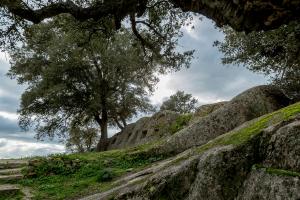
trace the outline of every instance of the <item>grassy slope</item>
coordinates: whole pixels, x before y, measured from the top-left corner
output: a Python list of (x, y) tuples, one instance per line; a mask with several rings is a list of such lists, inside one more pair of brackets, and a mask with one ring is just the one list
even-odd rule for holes
[[(127, 173), (141, 170), (155, 161), (164, 159), (164, 156), (147, 153), (155, 143), (150, 143), (134, 148), (97, 153), (89, 153), (65, 155), (58, 155), (52, 156), (51, 160), (44, 158), (40, 158), (42, 161), (38, 167), (35, 167), (35, 171), (39, 176), (36, 178), (30, 178), (22, 180), (20, 184), (31, 187), (34, 191), (36, 199), (70, 199), (88, 194), (106, 190), (114, 186), (111, 181)], [(255, 135), (261, 133), (261, 130), (271, 125), (291, 118), (300, 113), (300, 102), (282, 109), (273, 113), (265, 115), (255, 120), (250, 121), (244, 128), (227, 133), (196, 149), (196, 153), (201, 153), (213, 147), (225, 145), (239, 145)], [(73, 169), (67, 165), (63, 164), (67, 160), (75, 160), (79, 162), (79, 168)]]
[(19, 193), (13, 193), (1, 194), (0, 196), (0, 200), (22, 200), (23, 196), (21, 193), (22, 192), (17, 192)]

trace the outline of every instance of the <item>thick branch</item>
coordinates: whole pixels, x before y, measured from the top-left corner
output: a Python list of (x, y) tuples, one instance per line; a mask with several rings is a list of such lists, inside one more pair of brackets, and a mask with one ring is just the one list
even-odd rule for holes
[(234, 29), (238, 31), (243, 31), (250, 32), (248, 31), (268, 30), (272, 29), (277, 28), (281, 25), (289, 22), (295, 20), (300, 20), (300, 0), (280, 0), (276, 1), (270, 0), (256, 0), (258, 1), (250, 0), (183, 0), (170, 0), (176, 7), (180, 7), (184, 11), (190, 11), (201, 14), (215, 21), (218, 26), (226, 25), (230, 25)]
[(109, 16), (113, 16), (119, 20), (122, 20), (127, 14), (133, 12), (138, 13), (145, 12), (142, 5), (146, 3), (146, 0), (129, 0), (125, 1), (121, 0), (111, 0), (107, 1), (101, 0), (89, 7), (83, 8), (75, 4), (73, 1), (69, 0), (62, 2), (53, 3), (38, 9), (34, 10), (27, 7), (23, 4), (22, 0), (5, 0), (0, 3), (0, 6), (8, 9), (8, 11), (15, 15), (34, 23), (38, 23), (45, 19), (50, 18), (63, 13), (67, 13), (70, 14), (80, 21), (84, 21), (91, 18), (97, 20)]
[[(219, 25), (229, 25), (235, 29), (241, 31), (264, 30), (276, 28), (283, 24), (287, 23), (293, 20), (300, 20), (300, 0), (280, 0), (276, 1), (270, 0), (261, 0), (259, 1), (247, 0), (170, 0), (176, 7), (180, 8), (184, 11), (190, 11), (201, 14), (213, 20)], [(136, 13), (140, 16), (145, 12), (147, 0), (98, 0), (96, 3), (89, 7), (84, 8), (77, 5), (70, 0), (63, 2), (54, 3), (35, 10), (26, 7), (21, 0), (2, 0), (0, 3), (0, 7), (4, 7), (11, 13), (22, 18), (33, 22), (38, 23), (47, 18), (55, 16), (62, 13), (68, 13), (72, 15), (78, 20), (83, 21), (92, 18), (97, 20), (109, 16), (115, 19), (117, 25), (123, 19), (131, 13)]]
[(124, 129), (124, 125), (123, 127), (120, 122), (119, 122), (117, 118), (114, 119), (114, 120), (117, 126), (122, 130)]

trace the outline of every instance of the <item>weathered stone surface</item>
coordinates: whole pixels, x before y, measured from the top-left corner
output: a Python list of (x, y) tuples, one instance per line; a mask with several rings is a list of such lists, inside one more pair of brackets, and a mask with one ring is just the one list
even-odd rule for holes
[(300, 199), (300, 177), (281, 176), (283, 175), (270, 174), (261, 169), (256, 170), (252, 170), (248, 177), (244, 183), (243, 187), (240, 189), (240, 193), (236, 199), (239, 200), (296, 200)]
[(16, 174), (20, 174), (22, 170), (22, 168), (16, 168), (14, 169), (6, 169), (0, 170), (0, 175), (7, 175)]
[(145, 117), (140, 119), (136, 122), (128, 125), (123, 131), (115, 135), (109, 139), (108, 149), (117, 149), (122, 148), (131, 147), (149, 142), (160, 139), (167, 136), (171, 134), (169, 128), (170, 125), (175, 121), (179, 114), (171, 111), (162, 111), (155, 114), (151, 117)]
[(209, 114), (223, 106), (227, 104), (229, 102), (225, 101), (221, 101), (223, 102), (219, 102), (210, 104), (206, 104), (198, 107), (195, 112), (194, 115), (194, 117), (204, 117)]
[(0, 175), (0, 181), (6, 181), (15, 180), (19, 180), (23, 178), (23, 175), (19, 174), (13, 174), (11, 175)]
[(296, 171), (300, 172), (300, 120), (288, 124), (284, 126), (277, 130), (275, 127), (275, 131), (271, 129), (268, 136), (272, 138), (269, 141), (261, 145), (265, 145), (265, 155), (266, 157), (264, 162), (264, 166), (275, 168), (293, 170), (291, 171)]
[(206, 143), (210, 140), (231, 130), (245, 122), (271, 112), (288, 105), (289, 99), (279, 90), (271, 86), (257, 86), (246, 91), (237, 96), (225, 105), (206, 116), (201, 118), (197, 121), (168, 138), (157, 148), (157, 152), (162, 153), (178, 153), (194, 146), (198, 146)]
[(5, 185), (0, 185), (0, 196), (6, 194), (13, 194), (18, 192), (19, 190), (20, 192), (20, 188), (18, 186), (9, 184), (3, 184)]
[(27, 165), (28, 163), (28, 161), (26, 160), (16, 160), (10, 159), (12, 160), (6, 159), (2, 159), (4, 160), (0, 160), (0, 169), (10, 169), (23, 167)]
[(220, 108), (228, 103), (227, 101), (222, 101), (224, 102), (219, 102), (210, 104), (206, 104), (199, 107), (198, 107), (193, 115), (193, 117), (191, 121), (190, 120), (190, 124), (191, 124), (203, 117), (204, 117), (211, 113)]

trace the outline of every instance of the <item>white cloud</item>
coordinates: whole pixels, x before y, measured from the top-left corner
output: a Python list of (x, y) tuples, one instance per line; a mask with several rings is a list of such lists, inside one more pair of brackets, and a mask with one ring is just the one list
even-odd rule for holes
[(168, 97), (176, 92), (177, 91), (169, 87), (169, 83), (172, 78), (172, 76), (170, 73), (169, 75), (159, 76), (160, 81), (159, 82), (156, 87), (156, 89), (153, 95), (150, 99), (153, 104), (155, 105), (160, 104), (162, 103), (164, 99), (168, 98)]
[(12, 113), (3, 111), (0, 111), (0, 117), (2, 117), (10, 120), (15, 121), (18, 119), (18, 115), (16, 113)]
[(201, 39), (198, 33), (195, 29), (195, 26), (198, 26), (200, 22), (200, 19), (196, 18), (198, 19), (193, 19), (193, 22), (192, 20), (191, 24), (188, 25), (183, 27), (182, 30), (185, 34), (196, 40), (200, 40)]
[(49, 154), (66, 152), (65, 151), (65, 149), (63, 145), (48, 143), (32, 142), (17, 140), (2, 138), (0, 138), (0, 159), (11, 158), (29, 157), (32, 156), (44, 156)]

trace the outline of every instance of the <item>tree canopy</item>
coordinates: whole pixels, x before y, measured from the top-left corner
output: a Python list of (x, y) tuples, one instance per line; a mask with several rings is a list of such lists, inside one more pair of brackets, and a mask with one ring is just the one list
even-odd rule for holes
[(126, 28), (122, 28), (115, 34), (108, 36), (110, 32), (97, 31), (99, 27), (92, 22), (79, 22), (68, 16), (59, 16), (54, 19), (26, 29), (24, 45), (11, 50), (12, 66), (9, 74), (12, 78), (16, 78), (20, 84), (27, 84), (27, 88), (21, 99), (20, 116), (20, 125), (25, 129), (34, 123), (37, 131), (37, 138), (63, 136), (67, 133), (71, 124), (81, 126), (95, 120), (101, 128), (101, 138), (98, 144), (98, 150), (104, 150), (106, 145), (108, 125), (117, 125), (121, 128), (126, 126), (126, 121), (140, 112), (146, 112), (152, 109), (148, 98), (158, 80), (157, 75), (189, 66), (190, 61), (193, 51), (178, 53), (175, 50), (177, 40), (172, 37), (179, 34), (176, 28), (169, 29), (165, 36), (167, 40), (163, 40), (158, 36), (151, 36), (153, 48), (148, 48), (135, 39), (134, 35), (130, 34)]
[[(264, 30), (273, 29), (291, 21), (299, 21), (300, 17), (300, 2), (292, 0), (278, 1), (267, 0), (261, 1), (244, 0), (246, 1), (226, 0), (215, 0), (213, 1), (201, 0), (192, 1), (172, 0), (101, 0), (6, 0), (0, 0), (0, 6), (1, 26), (0, 37), (2, 41), (2, 49), (6, 45), (13, 43), (21, 39), (21, 35), (17, 33), (31, 23), (38, 23), (61, 14), (69, 14), (79, 21), (85, 21), (92, 20), (97, 22), (107, 18), (114, 24), (115, 29), (119, 29), (123, 21), (129, 18), (133, 33), (139, 38), (141, 38), (136, 30), (137, 23), (137, 19), (150, 19), (154, 13), (153, 9), (157, 10), (163, 8), (164, 12), (174, 13), (173, 15), (169, 15), (169, 19), (174, 21), (173, 17), (178, 15), (178, 10), (188, 13), (192, 12), (201, 14), (215, 21), (218, 26), (229, 25), (236, 30), (249, 32), (255, 30)], [(148, 24), (148, 28), (153, 30), (153, 26)]]
[(225, 64), (230, 64), (243, 65), (252, 71), (262, 73), (271, 78), (272, 83), (283, 89), (288, 96), (296, 100), (300, 100), (300, 24), (295, 22), (285, 25), (283, 25), (277, 29), (269, 31), (254, 32), (247, 34), (243, 32), (237, 32), (228, 27), (223, 29), (225, 36), (225, 40), (222, 42), (215, 42), (221, 52), (225, 54), (221, 61)]
[(183, 114), (189, 113), (195, 111), (198, 100), (192, 97), (192, 96), (193, 95), (184, 93), (184, 91), (177, 91), (175, 94), (170, 96), (169, 99), (165, 100), (162, 104), (160, 108), (161, 112), (163, 110), (169, 110), (177, 112)]

